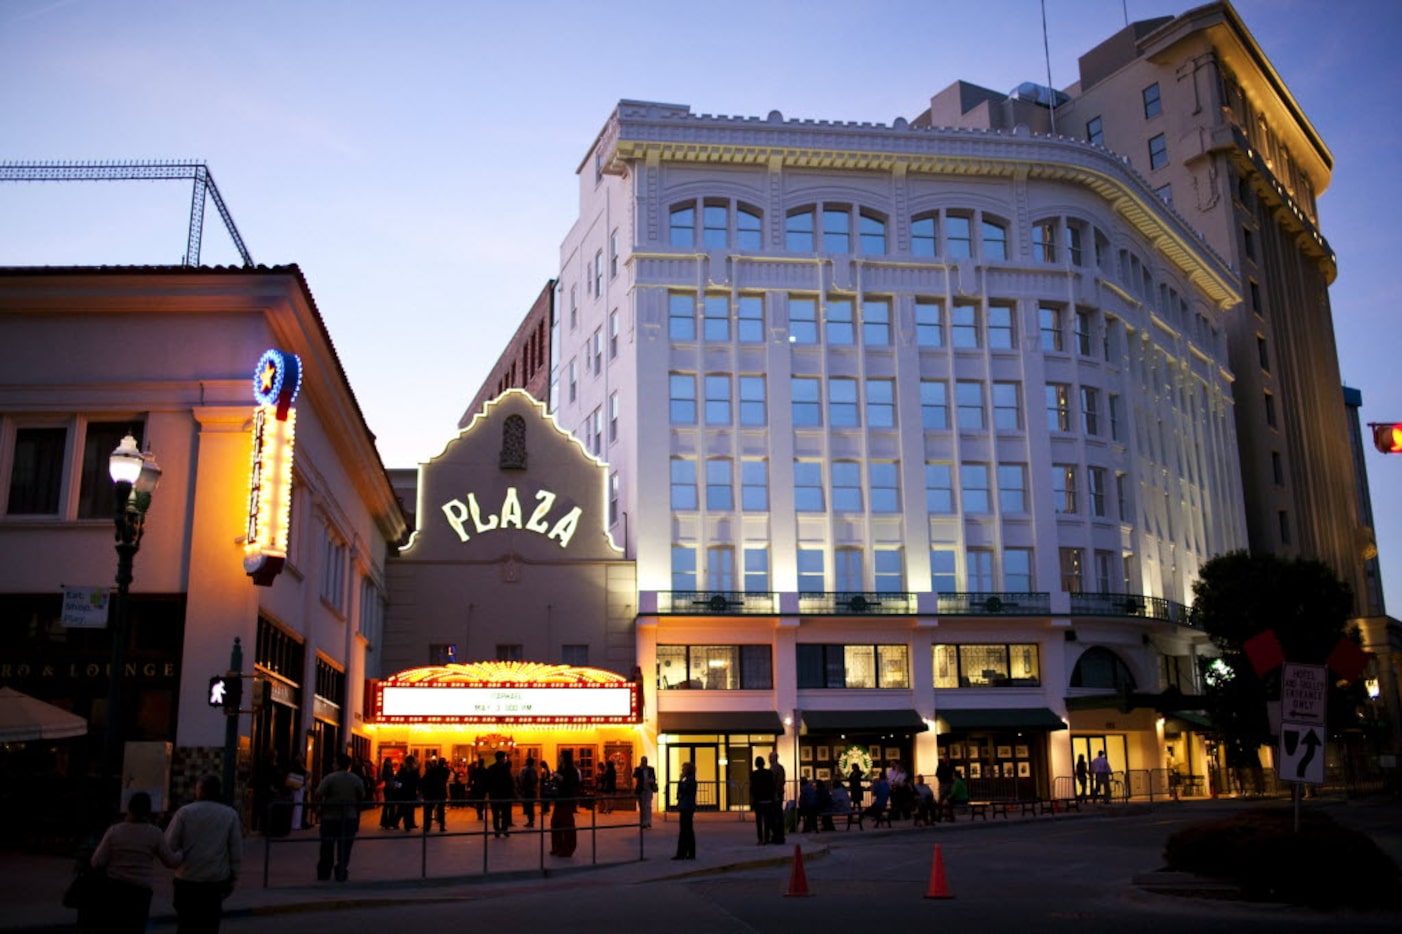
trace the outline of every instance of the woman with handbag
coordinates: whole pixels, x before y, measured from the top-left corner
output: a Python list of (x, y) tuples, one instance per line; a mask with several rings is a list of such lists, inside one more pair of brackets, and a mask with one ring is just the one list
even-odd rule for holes
[(93, 870), (106, 871), (106, 881), (95, 896), (100, 902), (103, 911), (95, 918), (97, 931), (115, 934), (139, 934), (146, 929), (153, 888), (152, 860), (159, 859), (166, 867), (173, 868), (182, 863), (182, 854), (170, 847), (161, 829), (151, 822), (152, 802), (147, 792), (136, 792), (129, 799), (125, 818), (108, 829), (91, 857)]

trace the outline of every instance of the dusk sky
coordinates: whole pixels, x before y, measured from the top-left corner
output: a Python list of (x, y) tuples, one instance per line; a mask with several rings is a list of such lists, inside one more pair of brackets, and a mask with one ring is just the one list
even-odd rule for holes
[[(106, 0), (0, 0), (0, 161), (192, 159), (206, 161), (255, 262), (301, 266), (387, 466), (411, 466), (438, 453), (520, 319), (558, 266), (560, 245), (577, 213), (576, 167), (617, 102), (624, 98), (686, 104), (696, 113), (889, 122), (921, 113), (931, 96), (958, 78), (999, 90), (1047, 78), (1040, 0), (866, 0), (759, 0), (637, 4), (435, 2)], [(1236, 8), (1334, 154), (1334, 181), (1319, 199), (1322, 229), (1338, 256), (1339, 274), (1331, 293), (1343, 380), (1364, 394), (1364, 421), (1402, 421), (1402, 341), (1392, 312), (1402, 306), (1395, 206), (1401, 203), (1402, 3), (1395, 0), (1238, 0)], [(185, 251), (190, 182), (0, 183), (0, 265), (179, 264)], [(1063, 88), (1077, 80), (1077, 57), (1130, 21), (1186, 11), (1192, 0), (1046, 0), (1051, 83)], [(1402, 616), (1402, 458), (1370, 452), (1366, 458), (1391, 613)], [(203, 264), (237, 264), (240, 260), (211, 203), (204, 224)]]

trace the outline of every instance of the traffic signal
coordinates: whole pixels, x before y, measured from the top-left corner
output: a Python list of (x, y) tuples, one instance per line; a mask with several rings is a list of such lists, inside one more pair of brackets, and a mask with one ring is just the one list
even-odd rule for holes
[(223, 675), (216, 675), (209, 678), (209, 689), (207, 697), (209, 706), (214, 707), (223, 707), (226, 703), (228, 691), (228, 678)]
[(1373, 423), (1369, 426), (1373, 429), (1375, 447), (1381, 452), (1387, 454), (1397, 454), (1402, 453), (1402, 422), (1397, 423)]

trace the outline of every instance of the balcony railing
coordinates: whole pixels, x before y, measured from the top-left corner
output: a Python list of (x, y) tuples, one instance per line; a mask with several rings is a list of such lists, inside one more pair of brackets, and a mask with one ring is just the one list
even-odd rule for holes
[(774, 592), (698, 591), (671, 591), (659, 593), (659, 611), (675, 614), (720, 615), (775, 614), (779, 608)]
[(1168, 599), (1137, 594), (1087, 593), (1071, 593), (1070, 614), (1081, 616), (1130, 616), (1167, 621), (1182, 625), (1192, 625), (1190, 608), (1180, 603)]
[(870, 615), (890, 615), (913, 614), (917, 608), (915, 594), (906, 592), (800, 592), (798, 596), (800, 614), (816, 614), (839, 615), (853, 614)]
[(1050, 594), (1046, 592), (952, 592), (939, 594), (937, 598), (937, 612), (941, 615), (1010, 616), (1042, 616), (1051, 614)]

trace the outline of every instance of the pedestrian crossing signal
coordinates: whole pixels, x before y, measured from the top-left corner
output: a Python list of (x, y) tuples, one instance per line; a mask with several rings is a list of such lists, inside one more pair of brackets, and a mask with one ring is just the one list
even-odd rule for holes
[(242, 680), (239, 675), (213, 675), (209, 680), (209, 688), (207, 698), (210, 707), (222, 707), (227, 714), (234, 715), (238, 713), (242, 700)]
[(1402, 422), (1397, 423), (1374, 423), (1369, 426), (1373, 429), (1375, 447), (1381, 452), (1387, 454), (1397, 454), (1402, 453)]

